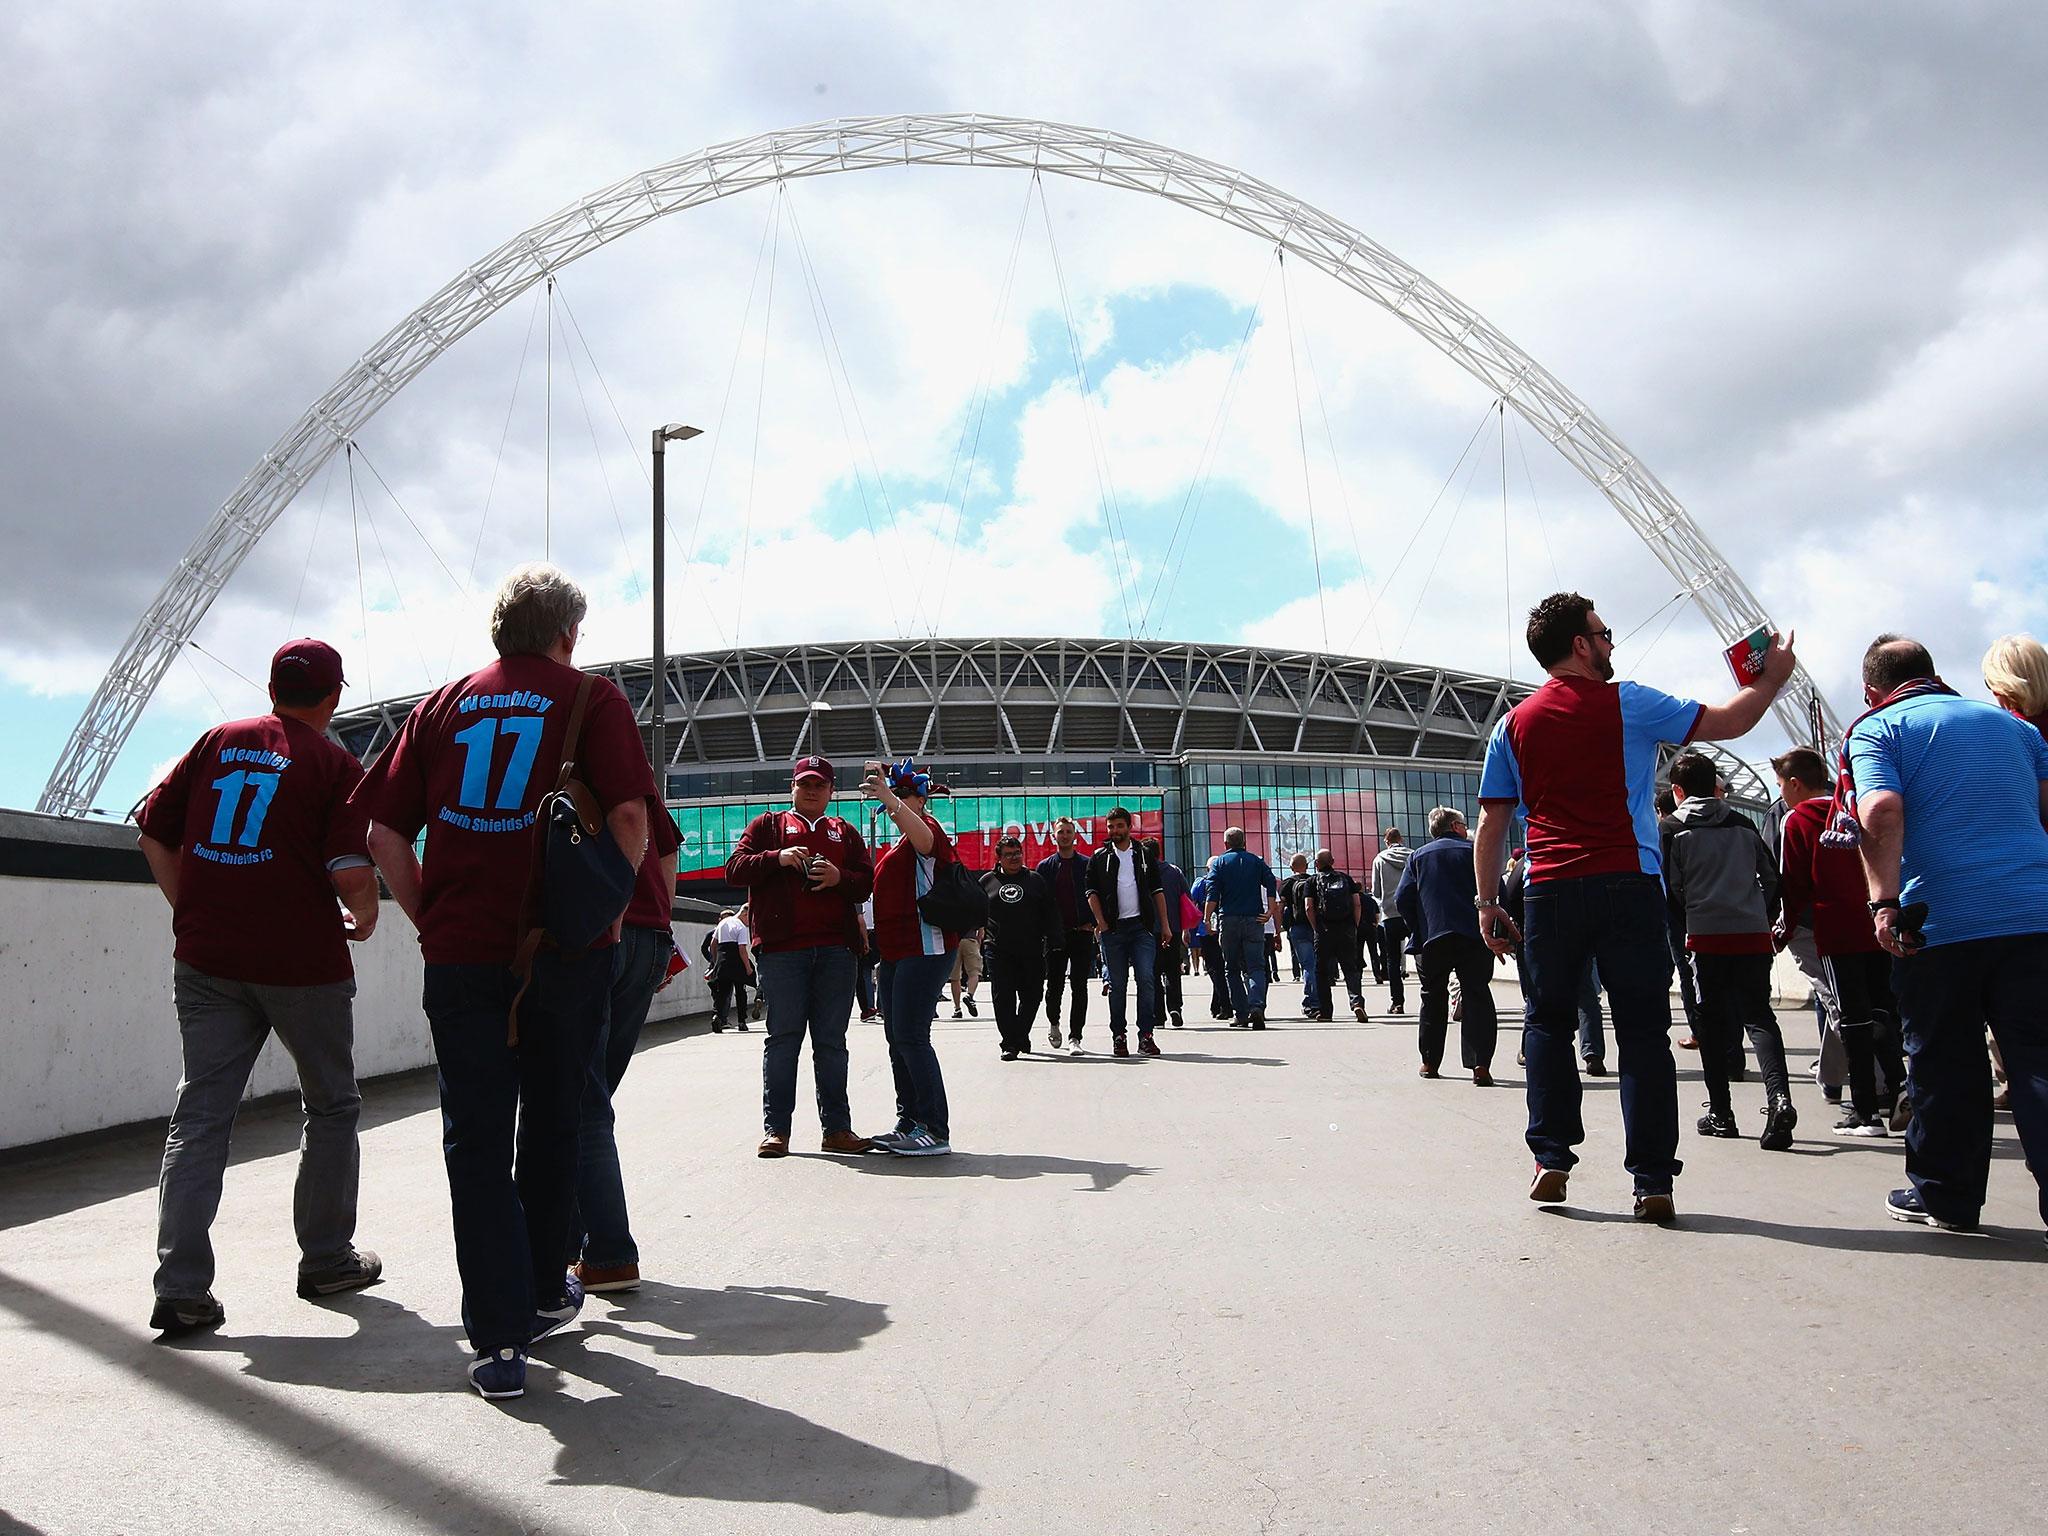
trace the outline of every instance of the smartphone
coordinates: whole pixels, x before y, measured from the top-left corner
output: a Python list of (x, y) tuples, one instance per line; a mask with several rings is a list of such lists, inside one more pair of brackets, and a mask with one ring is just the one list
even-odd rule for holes
[(1739, 641), (1724, 650), (1724, 656), (1738, 685), (1745, 688), (1756, 682), (1762, 675), (1765, 656), (1770, 648), (1772, 633), (1769, 625), (1765, 623), (1757, 626)]
[(1928, 903), (1920, 901), (1899, 908), (1896, 928), (1902, 947), (1909, 952), (1915, 952), (1924, 948), (1926, 944), (1924, 926), (1928, 913)]

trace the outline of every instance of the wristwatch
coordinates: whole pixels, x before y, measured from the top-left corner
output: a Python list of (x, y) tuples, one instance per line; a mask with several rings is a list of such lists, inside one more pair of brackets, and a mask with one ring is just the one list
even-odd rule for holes
[(1898, 910), (1902, 907), (1898, 897), (1868, 901), (1867, 906), (1869, 913), (1873, 916), (1885, 909)]
[(1476, 910), (1485, 910), (1491, 908), (1498, 908), (1502, 905), (1497, 899), (1474, 895), (1474, 906)]

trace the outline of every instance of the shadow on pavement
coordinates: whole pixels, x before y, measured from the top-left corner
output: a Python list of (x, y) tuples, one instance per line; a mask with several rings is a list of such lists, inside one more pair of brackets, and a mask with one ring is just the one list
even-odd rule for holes
[[(1669, 1230), (1717, 1236), (1746, 1236), (1843, 1251), (1901, 1255), (1929, 1253), (1948, 1258), (2032, 1264), (2048, 1260), (2039, 1234), (2020, 1229), (1987, 1226), (1974, 1234), (1951, 1233), (1887, 1220), (1884, 1227), (1850, 1228), (1803, 1226), (1721, 1214), (1688, 1212), (1682, 1209)], [(1542, 1215), (1574, 1222), (1635, 1224), (1630, 1213), (1547, 1206), (1541, 1208)]]
[(1107, 1192), (1131, 1177), (1149, 1176), (1155, 1169), (1128, 1164), (1095, 1162), (1054, 1156), (1026, 1154), (985, 1154), (956, 1151), (943, 1157), (904, 1157), (873, 1155), (855, 1159), (817, 1154), (817, 1158), (862, 1174), (884, 1177), (932, 1178), (986, 1178), (1016, 1180), (1045, 1176), (1078, 1175), (1091, 1179), (1090, 1187), (1083, 1192)]

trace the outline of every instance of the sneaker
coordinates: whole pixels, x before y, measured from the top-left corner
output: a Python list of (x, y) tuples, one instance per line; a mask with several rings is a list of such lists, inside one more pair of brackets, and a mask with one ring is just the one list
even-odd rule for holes
[(1424, 1079), (1438, 1079), (1440, 1075), (1438, 1068), (1428, 1063), (1422, 1063), (1419, 1069), (1418, 1076)]
[(1911, 1123), (1912, 1115), (1911, 1105), (1906, 1099), (1901, 1098), (1889, 1115), (1889, 1129), (1896, 1134), (1903, 1133)]
[(1698, 1051), (1699, 1047), (1696, 1037), (1690, 1033), (1679, 1039), (1677, 1043), (1681, 1049)]
[(1161, 1052), (1152, 1034), (1145, 1034), (1140, 1037), (1138, 1049), (1141, 1054), (1154, 1057), (1160, 1056)]
[(1182, 1012), (1179, 1008), (1170, 1011), (1169, 1016), (1172, 1028), (1184, 1028)]
[(727, 1026), (721, 1021), (714, 1020), (711, 1026), (712, 1033), (723, 1033)]
[(1002, 1061), (1013, 1061), (1018, 1059), (1018, 1050), (1005, 1048), (1000, 1053)]
[[(763, 1019), (765, 1012), (765, 1003), (757, 996), (753, 1003), (748, 1017), (757, 1022)], [(743, 1028), (745, 1020), (741, 1021)]]
[(1940, 1230), (1973, 1234), (1979, 1227), (1974, 1220), (1967, 1223), (1949, 1222), (1934, 1216), (1926, 1207), (1917, 1189), (1908, 1187), (1891, 1191), (1886, 1200), (1886, 1211), (1893, 1219), (1903, 1222), (1929, 1225)]
[(861, 1013), (859, 1017), (861, 1023), (873, 1023), (880, 1019), (881, 1015), (877, 1011), (868, 1010)]
[(1322, 1016), (1319, 1010), (1312, 1008), (1304, 1008), (1301, 1013), (1304, 1020), (1310, 1022), (1322, 1022)]
[(1731, 1111), (1709, 1109), (1709, 1113), (1696, 1120), (1696, 1131), (1702, 1136), (1729, 1139), (1738, 1138), (1740, 1133)]
[(225, 1321), (224, 1308), (209, 1292), (197, 1297), (184, 1298), (160, 1297), (156, 1299), (148, 1325), (167, 1337), (175, 1337), (218, 1326)]
[(830, 1154), (857, 1155), (865, 1153), (871, 1149), (871, 1141), (848, 1129), (824, 1131), (821, 1142), (821, 1151)]
[(757, 1147), (757, 1157), (765, 1159), (787, 1157), (790, 1149), (790, 1137), (785, 1133), (769, 1132), (763, 1136)]
[(494, 1351), (480, 1351), (468, 1369), (468, 1378), (475, 1389), (486, 1401), (518, 1398), (524, 1395), (527, 1360), (525, 1351), (507, 1346)]
[(1851, 1110), (1833, 1128), (1834, 1135), (1841, 1136), (1878, 1139), (1889, 1138), (1890, 1132), (1882, 1116), (1857, 1117)]
[(1529, 1192), (1529, 1199), (1537, 1204), (1552, 1205), (1563, 1203), (1566, 1199), (1569, 1170), (1550, 1168), (1538, 1164)]
[(1056, 1026), (1049, 1030), (1048, 1039), (1048, 1046), (1050, 1050), (1056, 1051), (1061, 1048), (1063, 1041), (1060, 1029)]
[(1232, 1019), (1229, 1027), (1236, 1029), (1243, 1029), (1249, 1027), (1249, 1021), (1244, 1019)]
[(1494, 1085), (1494, 1080), (1488, 1068), (1484, 1067), (1477, 1067), (1472, 1070), (1472, 1080), (1475, 1086), (1489, 1087)]
[(970, 995), (964, 998), (964, 1003), (969, 1016), (978, 1017), (978, 1007), (975, 998)]
[(312, 1298), (331, 1295), (376, 1285), (381, 1280), (382, 1266), (379, 1257), (373, 1252), (354, 1249), (345, 1260), (317, 1271), (300, 1273), (297, 1283), (297, 1294), (302, 1298)]
[(1113, 1047), (1112, 1054), (1114, 1058), (1125, 1059), (1131, 1057), (1131, 1052), (1124, 1036), (1116, 1036), (1113, 1040)]
[(1662, 1224), (1673, 1221), (1676, 1216), (1675, 1205), (1672, 1195), (1668, 1193), (1645, 1193), (1635, 1196), (1633, 1214), (1636, 1221)]
[(733, 1028), (738, 1032), (748, 1032), (748, 1025), (744, 1018), (734, 1024)]
[(1249, 1023), (1251, 1028), (1255, 1030), (1264, 1030), (1267, 1026), (1265, 1014), (1263, 1009), (1254, 1009), (1251, 1014)]
[(640, 1275), (637, 1263), (626, 1263), (614, 1265), (594, 1265), (586, 1261), (579, 1261), (571, 1272), (587, 1294), (602, 1294), (633, 1291), (639, 1289)]
[(1586, 1075), (1594, 1077), (1603, 1077), (1607, 1075), (1607, 1069), (1603, 1058), (1597, 1056), (1585, 1058), (1583, 1064), (1583, 1069)]
[(1405, 1005), (1400, 1003), (1392, 1003), (1389, 1008), (1389, 1014), (1396, 1016), (1401, 1016), (1406, 1014)]
[(1789, 1096), (1777, 1096), (1765, 1109), (1767, 1121), (1758, 1141), (1762, 1150), (1781, 1151), (1789, 1150), (1793, 1143), (1793, 1131), (1797, 1124), (1797, 1111)]
[(564, 1294), (554, 1306), (539, 1308), (536, 1312), (529, 1344), (539, 1342), (572, 1323), (581, 1311), (585, 1298), (584, 1287), (574, 1275), (564, 1274)]
[(1362, 1000), (1352, 1002), (1352, 1011), (1355, 1021), (1363, 1023), (1369, 1022), (1367, 1011)]
[(939, 1138), (921, 1125), (901, 1137), (889, 1150), (898, 1156), (913, 1157), (924, 1157), (946, 1155), (952, 1150), (948, 1141)]
[(963, 1013), (961, 1008), (956, 1005), (953, 1010), (951, 1016), (952, 1020), (959, 1020), (963, 1018)]
[(869, 1145), (867, 1150), (877, 1152), (894, 1154), (908, 1137), (907, 1131), (893, 1130), (868, 1139)]

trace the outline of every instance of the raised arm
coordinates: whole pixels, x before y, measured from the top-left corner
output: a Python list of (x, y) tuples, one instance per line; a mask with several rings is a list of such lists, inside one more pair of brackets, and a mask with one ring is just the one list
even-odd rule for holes
[(1791, 645), (1795, 636), (1789, 632), (1782, 637), (1774, 633), (1763, 660), (1763, 669), (1757, 680), (1741, 689), (1725, 704), (1703, 708), (1689, 738), (1695, 741), (1732, 741), (1745, 735), (1759, 723), (1795, 668), (1797, 660)]

